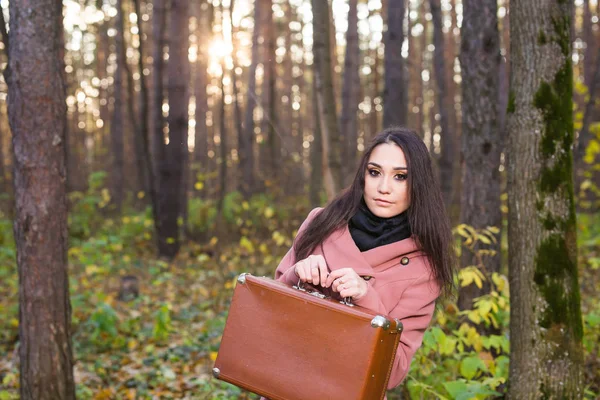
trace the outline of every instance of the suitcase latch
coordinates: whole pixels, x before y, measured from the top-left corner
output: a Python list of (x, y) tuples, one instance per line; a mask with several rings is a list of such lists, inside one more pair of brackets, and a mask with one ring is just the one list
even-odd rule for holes
[(383, 328), (383, 330), (386, 330), (390, 328), (390, 321), (386, 318), (382, 316), (378, 315), (371, 320), (371, 326), (374, 328)]

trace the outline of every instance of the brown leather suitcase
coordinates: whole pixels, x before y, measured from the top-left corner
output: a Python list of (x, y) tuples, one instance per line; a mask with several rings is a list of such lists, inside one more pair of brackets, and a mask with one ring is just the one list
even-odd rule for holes
[(238, 279), (213, 372), (215, 377), (273, 400), (305, 400), (320, 399), (324, 400), (383, 399), (402, 329), (400, 321), (376, 314), (366, 309), (328, 298), (319, 293), (295, 286), (291, 288), (285, 284), (268, 278), (242, 274)]

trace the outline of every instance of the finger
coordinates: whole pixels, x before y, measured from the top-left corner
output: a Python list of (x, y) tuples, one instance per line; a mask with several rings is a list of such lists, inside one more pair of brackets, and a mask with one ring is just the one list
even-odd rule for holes
[(310, 271), (313, 285), (314, 284), (319, 284), (320, 280), (320, 276), (319, 265), (316, 259), (312, 257), (311, 262), (311, 267), (310, 265), (311, 270)]
[(343, 276), (333, 281), (332, 288), (332, 289), (337, 292), (339, 292), (345, 288), (346, 288), (348, 284), (346, 282)]
[(327, 287), (331, 286), (334, 281), (342, 276), (346, 273), (345, 269), (337, 269), (339, 270), (335, 270), (330, 273), (326, 281), (326, 287)]
[(303, 267), (303, 263), (302, 262), (298, 262), (296, 265), (296, 271), (299, 278), (302, 282), (306, 282), (306, 274)]
[(320, 255), (317, 259), (319, 267), (320, 275), (320, 282), (322, 286), (324, 286), (327, 280), (328, 274), (328, 270), (327, 265), (325, 259), (321, 256)]

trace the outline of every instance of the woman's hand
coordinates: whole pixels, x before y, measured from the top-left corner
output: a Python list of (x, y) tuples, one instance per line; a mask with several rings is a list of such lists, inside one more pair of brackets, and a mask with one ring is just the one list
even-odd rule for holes
[(368, 287), (366, 281), (359, 276), (352, 268), (343, 268), (331, 272), (326, 281), (324, 286), (327, 287), (331, 286), (334, 291), (339, 292), (342, 298), (351, 297), (355, 300), (359, 300), (361, 298), (367, 293)]
[(327, 279), (328, 273), (327, 265), (323, 256), (321, 255), (311, 255), (293, 265), (294, 271), (301, 281), (310, 283), (314, 285), (319, 285), (323, 286)]

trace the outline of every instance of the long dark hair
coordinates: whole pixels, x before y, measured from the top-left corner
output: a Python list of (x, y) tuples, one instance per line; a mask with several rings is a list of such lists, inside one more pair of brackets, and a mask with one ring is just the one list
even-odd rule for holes
[(297, 261), (308, 257), (316, 247), (335, 231), (344, 227), (358, 210), (364, 191), (365, 175), (369, 158), (374, 148), (381, 144), (395, 144), (401, 148), (407, 161), (409, 196), (411, 203), (407, 211), (412, 234), (421, 249), (425, 253), (432, 268), (432, 272), (445, 297), (452, 294), (455, 263), (455, 256), (452, 246), (452, 235), (450, 225), (437, 179), (434, 173), (429, 152), (422, 140), (414, 131), (400, 127), (393, 127), (385, 130), (374, 137), (362, 156), (353, 183), (328, 204), (308, 225), (306, 229), (295, 241), (294, 246)]

